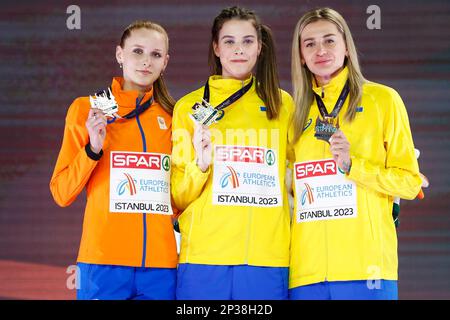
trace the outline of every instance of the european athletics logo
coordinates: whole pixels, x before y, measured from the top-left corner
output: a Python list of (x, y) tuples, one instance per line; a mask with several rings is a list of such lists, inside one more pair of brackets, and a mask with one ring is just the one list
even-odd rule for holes
[(304, 191), (302, 192), (301, 199), (301, 204), (304, 205), (306, 201), (306, 199), (308, 199), (308, 203), (311, 204), (314, 202), (314, 198), (313, 194), (312, 189), (309, 185), (310, 184), (304, 183), (305, 187)]
[(126, 189), (128, 189), (130, 193), (130, 195), (135, 195), (137, 191), (136, 190), (136, 184), (135, 186), (136, 180), (133, 179), (130, 174), (126, 173), (123, 174), (126, 176), (126, 179), (122, 180), (118, 185), (117, 190), (118, 195), (120, 195), (124, 194)]
[(239, 187), (239, 173), (236, 172), (231, 166), (227, 166), (227, 167), (230, 172), (228, 174), (228, 172), (223, 175), (220, 180), (220, 184), (222, 188), (224, 188), (228, 186), (228, 185), (230, 181), (233, 189)]

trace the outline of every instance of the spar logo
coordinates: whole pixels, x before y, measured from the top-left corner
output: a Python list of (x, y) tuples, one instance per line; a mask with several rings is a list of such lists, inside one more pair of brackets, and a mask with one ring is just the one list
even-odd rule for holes
[(215, 153), (215, 157), (216, 161), (239, 162), (249, 163), (266, 164), (270, 166), (274, 165), (276, 162), (276, 156), (273, 150), (258, 147), (242, 146), (216, 146)]
[(311, 204), (314, 202), (314, 197), (312, 189), (309, 184), (305, 183), (304, 184), (305, 188), (302, 193), (301, 196), (301, 201), (302, 207), (306, 202), (307, 199), (308, 201), (308, 203)]
[(231, 166), (227, 166), (227, 169), (230, 171), (228, 172), (227, 172), (222, 176), (220, 180), (220, 184), (222, 188), (226, 188), (230, 183), (233, 189), (239, 187), (239, 173), (236, 172)]
[(275, 164), (275, 154), (272, 150), (268, 150), (266, 153), (266, 158), (265, 156), (266, 162), (269, 166), (273, 166), (271, 165)]
[(117, 194), (119, 195), (123, 195), (128, 189), (129, 194), (132, 196), (136, 194), (136, 182), (138, 182), (134, 179), (133, 179), (131, 175), (127, 173), (124, 173), (126, 179), (120, 181), (120, 182), (117, 187)]
[(310, 162), (306, 162), (295, 164), (295, 168), (296, 178), (297, 179), (307, 178), (320, 176), (333, 175), (337, 174), (337, 166), (334, 160), (330, 159), (328, 160), (314, 161)]
[[(117, 152), (114, 152), (112, 155), (112, 167), (115, 168), (140, 169), (144, 169), (161, 170), (161, 154), (143, 153)], [(166, 168), (170, 168), (170, 160), (165, 158), (164, 157), (165, 163), (163, 163), (164, 168), (167, 172)]]
[(164, 156), (162, 160), (162, 166), (165, 171), (169, 171), (170, 169), (171, 164), (170, 161), (170, 157), (168, 156)]

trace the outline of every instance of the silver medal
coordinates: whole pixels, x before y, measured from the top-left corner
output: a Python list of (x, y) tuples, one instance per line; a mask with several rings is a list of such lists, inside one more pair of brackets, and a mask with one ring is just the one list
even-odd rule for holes
[(90, 103), (92, 108), (101, 110), (104, 114), (105, 116), (110, 117), (115, 117), (120, 118), (117, 113), (118, 111), (118, 105), (116, 101), (114, 96), (111, 91), (109, 87), (107, 93), (104, 89), (104, 91), (100, 93), (98, 93), (93, 96), (89, 96)]
[(192, 116), (197, 123), (204, 125), (209, 126), (217, 120), (221, 118), (223, 116), (223, 112), (222, 110), (218, 110), (211, 106), (207, 101), (203, 100), (203, 103), (195, 103), (193, 107), (192, 108)]

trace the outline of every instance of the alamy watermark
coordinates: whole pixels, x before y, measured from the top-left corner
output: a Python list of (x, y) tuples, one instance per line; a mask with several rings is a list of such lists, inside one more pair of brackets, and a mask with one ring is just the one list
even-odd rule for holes
[(369, 30), (373, 30), (377, 29), (377, 30), (381, 29), (381, 10), (379, 6), (377, 5), (371, 5), (367, 7), (366, 12), (366, 13), (371, 15), (366, 19), (366, 25)]
[(372, 265), (367, 267), (367, 272), (369, 275), (367, 279), (367, 287), (369, 290), (380, 289), (381, 289), (381, 268), (378, 266)]
[(71, 5), (67, 7), (66, 12), (69, 16), (67, 17), (66, 22), (67, 29), (72, 30), (80, 30), (81, 28), (81, 10), (79, 6), (77, 5)]
[(81, 288), (80, 283), (81, 283), (81, 279), (79, 267), (76, 265), (70, 265), (66, 270), (66, 274), (70, 275), (67, 277), (66, 284), (67, 289), (72, 290)]

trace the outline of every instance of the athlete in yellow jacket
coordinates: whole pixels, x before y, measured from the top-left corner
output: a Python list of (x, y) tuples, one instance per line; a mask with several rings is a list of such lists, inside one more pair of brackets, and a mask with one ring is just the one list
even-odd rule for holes
[[(250, 90), (236, 102), (225, 110), (224, 118), (210, 126), (215, 159), (219, 154), (222, 160), (234, 159), (236, 161), (223, 161), (226, 167), (219, 172), (214, 172), (214, 166), (209, 167), (205, 173), (197, 166), (192, 143), (188, 136), (193, 136), (194, 122), (190, 117), (191, 107), (203, 97), (204, 87), (185, 96), (176, 103), (173, 122), (173, 136), (174, 140), (173, 157), (172, 190), (174, 202), (178, 208), (185, 210), (179, 218), (182, 236), (180, 259), (179, 263), (192, 263), (226, 265), (246, 264), (264, 266), (287, 266), (288, 260), (289, 215), (287, 210), (288, 206), (283, 190), (286, 158), (287, 126), (292, 108), (292, 100), (285, 91), (282, 96), (283, 102), (279, 119), (270, 121), (266, 117), (264, 102), (258, 97), (253, 83)], [(253, 78), (243, 81), (213, 76), (208, 79), (213, 105), (218, 104), (249, 83)], [(274, 193), (260, 194), (252, 193), (250, 189), (263, 185), (268, 185)], [(253, 165), (257, 168), (261, 161), (270, 169), (255, 177), (259, 169), (249, 170)], [(272, 149), (274, 162), (269, 166), (270, 160), (266, 156), (270, 156)], [(271, 175), (278, 179), (273, 182)], [(244, 193), (239, 191), (245, 187)]]
[(110, 89), (119, 108), (117, 114), (108, 118), (98, 109), (92, 109), (89, 97), (77, 98), (70, 107), (67, 114), (63, 142), (50, 184), (50, 188), (55, 201), (63, 207), (71, 204), (86, 187), (87, 197), (81, 242), (78, 256), (79, 278), (78, 299), (174, 299), (177, 258), (176, 245), (173, 231), (170, 199), (171, 112), (173, 105), (159, 74), (167, 64), (167, 35), (162, 27), (150, 22), (137, 21), (126, 29), (118, 49), (117, 59), (124, 71), (124, 77), (113, 78)]
[(361, 76), (351, 34), (343, 18), (334, 10), (326, 8), (309, 11), (300, 20), (297, 26), (293, 44), (293, 81), (297, 107), (295, 119), (290, 131), (290, 141), (294, 146), (293, 175), (295, 199), (295, 207), (292, 223), (290, 275), (291, 299), (397, 299), (397, 239), (392, 213), (394, 196), (412, 200), (419, 193), (421, 181), (407, 114), (401, 98), (395, 90), (383, 85), (367, 81)]
[[(288, 123), (293, 109), (292, 97), (275, 86), (270, 90), (262, 87), (262, 82), (277, 84), (276, 80), (260, 76), (264, 68), (276, 75), (273, 52), (273, 46), (269, 30), (262, 26), (254, 13), (234, 6), (223, 10), (214, 21), (211, 57), (215, 62), (214, 76), (209, 77), (207, 85), (183, 97), (175, 106), (173, 122), (173, 149), (172, 196), (177, 207), (184, 211), (179, 220), (181, 235), (181, 248), (177, 282), (177, 299), (287, 299), (287, 269), (289, 261), (289, 215), (286, 190), (284, 186)], [(203, 99), (224, 113), (209, 128), (195, 123), (192, 117), (194, 104), (201, 104)], [(258, 88), (277, 100), (264, 101), (260, 96)], [(254, 78), (251, 72), (258, 59), (258, 69)]]

